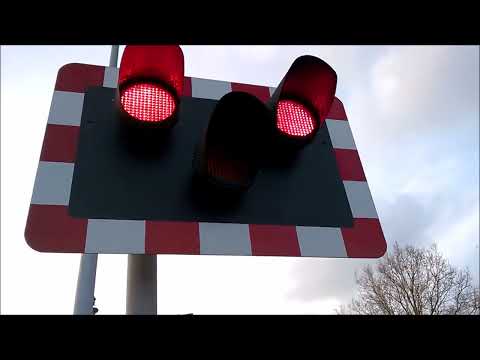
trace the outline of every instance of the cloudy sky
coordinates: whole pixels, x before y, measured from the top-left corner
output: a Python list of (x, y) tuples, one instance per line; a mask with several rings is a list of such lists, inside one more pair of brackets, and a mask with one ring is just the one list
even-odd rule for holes
[[(443, 254), (458, 267), (469, 267), (478, 282), (479, 272), (479, 47), (375, 46), (183, 46), (188, 76), (271, 86), (276, 86), (295, 58), (304, 54), (315, 55), (327, 61), (338, 73), (337, 95), (344, 103), (387, 242), (423, 246), (436, 243)], [(108, 65), (110, 46), (1, 46), (1, 312), (11, 314), (72, 314), (80, 254), (40, 254), (27, 246), (23, 234), (47, 118), (57, 72), (62, 65), (72, 62)], [(158, 257), (158, 314), (319, 314), (332, 313), (340, 304), (348, 302), (355, 293), (354, 271), (371, 260), (278, 258), (162, 255)], [(101, 314), (125, 314), (127, 255), (99, 255), (95, 296)]]

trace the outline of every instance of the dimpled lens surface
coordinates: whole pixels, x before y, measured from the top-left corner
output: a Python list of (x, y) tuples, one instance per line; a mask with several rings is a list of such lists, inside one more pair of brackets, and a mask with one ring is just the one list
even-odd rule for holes
[(141, 121), (152, 122), (160, 122), (171, 116), (175, 109), (176, 105), (175, 100), (172, 94), (157, 84), (147, 83), (136, 83), (129, 86), (122, 91), (121, 99), (121, 103), (125, 111), (134, 118)]
[(300, 103), (290, 100), (282, 100), (278, 102), (276, 114), (277, 127), (280, 131), (290, 136), (305, 137), (312, 133), (315, 128), (315, 120), (309, 111)]

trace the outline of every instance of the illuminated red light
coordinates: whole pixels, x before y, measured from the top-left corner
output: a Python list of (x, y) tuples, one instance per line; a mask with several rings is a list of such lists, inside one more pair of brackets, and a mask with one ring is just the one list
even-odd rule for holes
[(131, 85), (122, 90), (121, 97), (121, 102), (122, 106), (127, 113), (136, 119), (148, 122), (160, 122), (170, 117), (173, 113), (176, 107), (176, 103), (175, 99), (171, 93), (160, 86), (156, 84), (145, 82), (139, 82)]
[(290, 100), (282, 100), (278, 102), (276, 112), (276, 124), (278, 129), (285, 134), (292, 136), (304, 137), (310, 135), (315, 129), (315, 119), (307, 108), (303, 105), (297, 102)]

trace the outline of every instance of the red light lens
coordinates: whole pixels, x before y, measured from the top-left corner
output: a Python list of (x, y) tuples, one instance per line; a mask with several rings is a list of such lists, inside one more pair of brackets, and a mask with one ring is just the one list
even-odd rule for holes
[(277, 121), (277, 128), (284, 133), (291, 136), (305, 137), (311, 134), (315, 128), (315, 120), (308, 109), (303, 105), (297, 102), (290, 100), (280, 100), (277, 105), (276, 117)]
[(121, 94), (121, 103), (125, 111), (134, 118), (141, 121), (154, 122), (159, 122), (164, 120), (171, 116), (175, 110), (176, 104), (175, 100), (171, 93), (160, 86), (156, 84), (148, 83), (135, 83), (125, 88)]
[(210, 151), (207, 161), (207, 166), (209, 175), (218, 178), (222, 179), (226, 181), (236, 182), (240, 182), (242, 183), (248, 181), (249, 172), (249, 168), (248, 164), (245, 160), (239, 159), (234, 159), (225, 155), (218, 151)]

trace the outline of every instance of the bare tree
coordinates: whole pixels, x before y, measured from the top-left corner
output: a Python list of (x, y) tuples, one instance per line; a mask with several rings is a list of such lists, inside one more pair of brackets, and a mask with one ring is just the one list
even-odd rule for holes
[(468, 314), (480, 314), (479, 297), (479, 287), (473, 284), (472, 276), (468, 270), (460, 270), (451, 265), (438, 251), (435, 245), (425, 249), (421, 249), (408, 246), (402, 248), (396, 243), (392, 253), (386, 255), (374, 266), (365, 266), (356, 277), (359, 290), (358, 296), (354, 298), (349, 306), (341, 306), (337, 313), (342, 314), (386, 314), (390, 315), (405, 314), (409, 315)]

